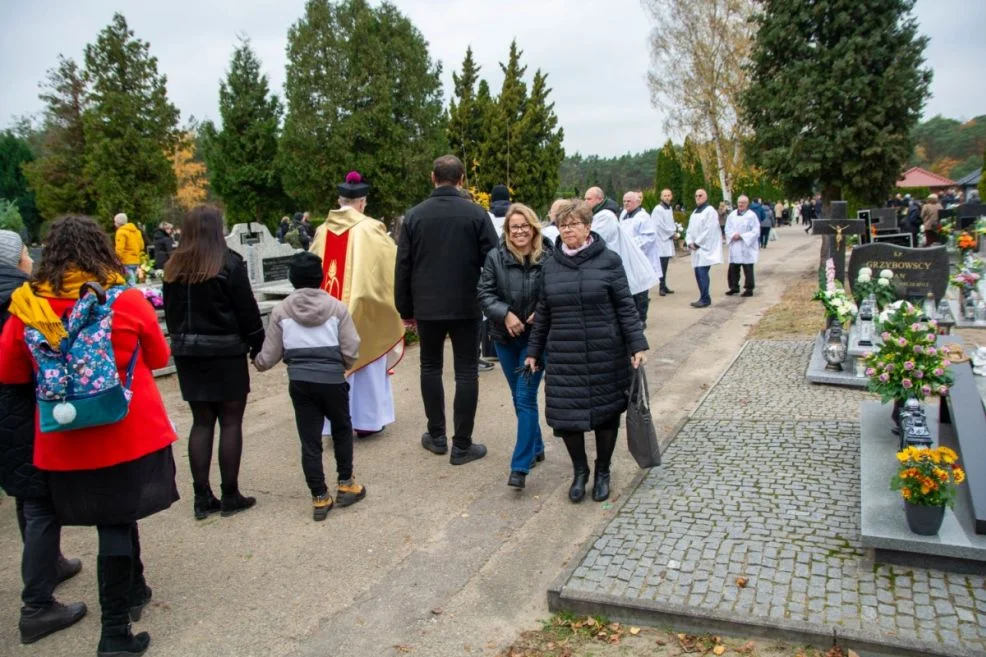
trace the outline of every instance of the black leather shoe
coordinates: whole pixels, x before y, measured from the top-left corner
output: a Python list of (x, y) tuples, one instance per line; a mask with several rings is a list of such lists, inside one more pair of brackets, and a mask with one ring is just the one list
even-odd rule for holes
[(256, 498), (244, 496), (238, 492), (231, 495), (223, 494), (221, 501), (221, 510), (220, 515), (223, 517), (228, 517), (251, 508), (256, 505)]
[(131, 605), (129, 611), (131, 622), (136, 622), (140, 621), (144, 609), (150, 602), (152, 598), (152, 589), (144, 583), (142, 591), (136, 591), (131, 600)]
[(87, 612), (86, 604), (80, 602), (65, 604), (56, 601), (45, 607), (22, 607), (19, 622), (21, 644), (31, 644), (53, 633), (71, 626), (83, 618)]
[(692, 307), (697, 308), (703, 308), (708, 307), (712, 304), (710, 302), (706, 302), (696, 301), (690, 304)]
[(574, 503), (578, 503), (582, 501), (585, 495), (589, 473), (588, 469), (583, 470), (576, 470), (574, 476), (569, 493), (570, 500)]
[(518, 471), (511, 471), (507, 484), (508, 486), (519, 490), (525, 488), (525, 484), (526, 474)]
[(725, 296), (730, 296), (735, 295), (739, 293), (738, 289), (735, 290), (731, 289), (725, 292)]
[(601, 472), (597, 470), (594, 476), (594, 480), (592, 496), (594, 501), (601, 502), (607, 500), (610, 494), (610, 472)]
[(660, 290), (659, 291), (659, 296), (665, 296), (667, 295), (667, 291), (663, 289), (662, 289)]
[(422, 435), (421, 442), (422, 446), (429, 451), (437, 455), (442, 455), (446, 454), (448, 450), (447, 437), (443, 435), (437, 438), (433, 437), (427, 432)]
[(746, 290), (739, 296), (744, 297), (751, 297), (754, 295), (753, 294), (752, 290)]
[(542, 453), (536, 454), (534, 458), (531, 463), (530, 470), (536, 467), (538, 463), (545, 461), (545, 455), (542, 451)]
[(460, 448), (453, 445), (450, 456), (450, 461), (451, 465), (461, 465), (483, 458), (487, 453), (487, 448), (481, 444), (473, 443), (467, 448)]
[(667, 294), (674, 294), (675, 292), (675, 291), (668, 288), (665, 288), (664, 292)]
[(61, 583), (77, 575), (82, 570), (82, 563), (80, 559), (67, 559), (60, 554), (56, 567), (56, 585)]

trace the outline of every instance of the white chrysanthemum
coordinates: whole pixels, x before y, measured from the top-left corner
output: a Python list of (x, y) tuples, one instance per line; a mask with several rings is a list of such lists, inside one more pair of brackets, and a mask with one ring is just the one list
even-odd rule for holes
[(872, 279), (871, 275), (867, 274), (865, 274), (861, 272), (858, 277), (858, 282), (862, 283), (866, 283), (871, 281)]
[(872, 269), (868, 267), (862, 267), (859, 271), (859, 275), (873, 276), (872, 275)]
[(879, 277), (883, 279), (893, 279), (894, 275), (893, 271), (888, 269), (884, 269), (880, 271)]
[(878, 282), (878, 285), (883, 286), (888, 286), (891, 284), (890, 283), (889, 279), (885, 278), (879, 278), (877, 282)]

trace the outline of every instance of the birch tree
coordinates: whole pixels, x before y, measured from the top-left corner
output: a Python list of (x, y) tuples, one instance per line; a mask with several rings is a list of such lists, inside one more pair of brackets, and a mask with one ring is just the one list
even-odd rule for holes
[(744, 68), (751, 49), (754, 27), (749, 19), (753, 12), (753, 0), (641, 0), (655, 22), (650, 38), (651, 64), (648, 79), (652, 105), (665, 114), (665, 129), (673, 134), (711, 143), (715, 154), (715, 167), (724, 198), (731, 202), (731, 176), (741, 157), (740, 146), (743, 130), (739, 108), (740, 99), (747, 86), (747, 77)]

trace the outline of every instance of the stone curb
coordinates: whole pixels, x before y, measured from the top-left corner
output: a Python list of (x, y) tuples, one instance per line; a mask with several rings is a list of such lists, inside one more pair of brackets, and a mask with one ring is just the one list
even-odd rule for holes
[(724, 614), (700, 608), (659, 602), (637, 601), (631, 603), (617, 596), (579, 592), (566, 593), (563, 589), (556, 592), (554, 600), (549, 589), (549, 608), (554, 612), (565, 610), (581, 615), (599, 614), (624, 623), (636, 623), (650, 625), (672, 625), (676, 630), (739, 636), (748, 636), (821, 646), (829, 646), (836, 635), (840, 645), (871, 657), (986, 657), (986, 652), (897, 637), (891, 638), (872, 631), (856, 631), (838, 626), (787, 620), (774, 620), (766, 622), (749, 615)]

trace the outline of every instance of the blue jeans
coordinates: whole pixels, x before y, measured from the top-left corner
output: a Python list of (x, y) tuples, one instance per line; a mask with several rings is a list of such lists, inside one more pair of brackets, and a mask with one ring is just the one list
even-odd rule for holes
[(127, 283), (130, 285), (135, 285), (137, 282), (137, 272), (139, 268), (139, 265), (124, 265)]
[(711, 303), (710, 290), (710, 266), (694, 266), (695, 276), (700, 294), (699, 302), (704, 304), (707, 303)]
[(527, 355), (528, 332), (508, 344), (494, 343), (501, 367), (511, 389), (514, 407), (518, 422), (516, 442), (511, 462), (511, 471), (528, 473), (535, 456), (544, 452), (544, 446), (540, 427), (537, 396), (540, 383), (544, 372), (543, 368), (528, 377), (514, 371), (522, 366)]

